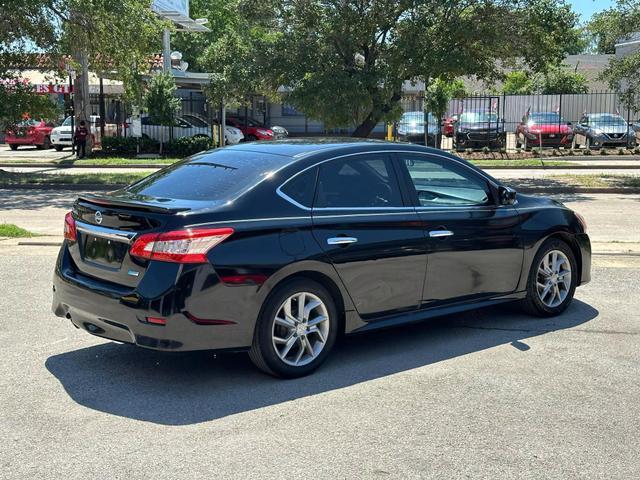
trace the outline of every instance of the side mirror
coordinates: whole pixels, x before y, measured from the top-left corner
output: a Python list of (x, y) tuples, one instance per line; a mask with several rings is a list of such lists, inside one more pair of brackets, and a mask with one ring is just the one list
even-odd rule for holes
[(506, 186), (499, 186), (499, 197), (501, 205), (513, 205), (516, 203), (516, 199), (517, 193), (513, 188)]

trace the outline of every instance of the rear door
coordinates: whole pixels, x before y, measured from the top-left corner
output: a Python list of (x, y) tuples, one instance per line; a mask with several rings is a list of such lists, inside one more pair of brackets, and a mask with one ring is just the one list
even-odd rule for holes
[(402, 170), (412, 193), (428, 244), (428, 264), (422, 302), (424, 306), (435, 306), (439, 304), (462, 301), (511, 293), (517, 288), (523, 261), (523, 248), (519, 237), (520, 227), (519, 216), (514, 207), (499, 205), (495, 202), (494, 193), (487, 178), (460, 162), (427, 154), (397, 153), (398, 168)]
[(313, 213), (313, 233), (316, 240), (329, 257), (346, 287), (360, 315), (365, 319), (417, 308), (421, 298), (426, 267), (424, 230), (420, 227), (416, 210), (403, 199), (391, 157), (386, 154), (372, 153), (342, 157), (320, 164)]

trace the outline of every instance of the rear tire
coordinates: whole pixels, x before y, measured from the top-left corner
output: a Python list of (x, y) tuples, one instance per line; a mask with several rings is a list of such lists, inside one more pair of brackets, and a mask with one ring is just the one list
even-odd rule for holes
[[(295, 378), (309, 374), (322, 364), (335, 344), (339, 322), (334, 300), (330, 294), (323, 286), (312, 280), (299, 278), (288, 281), (275, 289), (265, 302), (257, 322), (252, 346), (249, 355), (253, 363), (264, 372), (281, 378)], [(302, 311), (298, 310), (303, 304)]]
[(54, 147), (57, 152), (61, 152), (63, 150), (63, 146), (59, 145), (55, 145), (55, 147)]
[(252, 135), (248, 135), (245, 140), (246, 142), (250, 142), (257, 141), (258, 139), (256, 136)]
[(576, 259), (569, 245), (561, 240), (552, 238), (544, 242), (539, 249), (532, 262), (527, 283), (526, 296), (522, 303), (523, 310), (532, 315), (542, 317), (552, 317), (561, 314), (570, 304), (573, 298), (577, 284), (578, 272)]
[(10, 144), (10, 149), (14, 151), (16, 151), (18, 149), (18, 145), (16, 144)]

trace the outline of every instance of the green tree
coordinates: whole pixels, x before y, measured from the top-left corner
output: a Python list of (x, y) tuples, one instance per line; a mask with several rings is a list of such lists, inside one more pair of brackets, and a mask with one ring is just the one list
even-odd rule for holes
[(534, 93), (535, 86), (530, 73), (519, 70), (513, 71), (506, 74), (502, 87), (501, 92), (508, 95), (530, 95)]
[(33, 85), (25, 82), (17, 76), (6, 75), (0, 85), (0, 129), (11, 128), (26, 117), (37, 119), (54, 120), (59, 115), (59, 111), (56, 105), (50, 101), (48, 96), (35, 94)]
[[(465, 85), (461, 79), (457, 79), (450, 81), (440, 78), (432, 81), (425, 89), (425, 111), (433, 113), (437, 121), (437, 125), (442, 125), (443, 118), (448, 109), (450, 101), (454, 98), (460, 99), (466, 97), (467, 93)], [(441, 132), (436, 140), (436, 145), (440, 145), (440, 138)]]
[(246, 0), (246, 11), (259, 12), (263, 24), (270, 22), (273, 36), (268, 48), (261, 51), (254, 50), (259, 56), (257, 62), (273, 87), (282, 85), (290, 90), (287, 101), (312, 118), (323, 120), (328, 127), (351, 125), (355, 127), (354, 136), (367, 137), (378, 122), (398, 118), (403, 81), (435, 78), (451, 78), (471, 74), (485, 80), (498, 77), (503, 67), (515, 64), (518, 59), (534, 71), (544, 70), (549, 63), (559, 63), (566, 53), (565, 37), (576, 25), (576, 16), (566, 3), (550, 0), (392, 0), (324, 1), (320, 0), (264, 2)]
[(601, 11), (593, 15), (587, 26), (587, 31), (592, 37), (596, 53), (605, 54), (615, 54), (615, 44), (623, 37), (640, 29), (640, 0), (618, 0), (616, 4), (612, 7)]
[[(162, 72), (154, 75), (151, 80), (144, 98), (145, 105), (148, 111), (149, 118), (153, 124), (170, 127), (175, 123), (175, 116), (180, 106), (180, 99), (175, 96), (176, 87), (174, 78), (172, 74), (167, 72)], [(160, 155), (163, 152), (164, 134), (167, 129), (162, 128), (161, 130)]]
[[(617, 5), (601, 14), (609, 14), (603, 18), (596, 16), (593, 27), (602, 43), (602, 49), (611, 52), (615, 51), (615, 43), (620, 40), (640, 30), (640, 0), (618, 0)], [(619, 92), (622, 103), (634, 112), (640, 111), (640, 49), (623, 56), (613, 58), (606, 69), (601, 73), (601, 78), (608, 82), (611, 89)]]
[(579, 94), (588, 93), (589, 87), (587, 78), (583, 75), (575, 71), (571, 71), (561, 67), (557, 67), (551, 69), (543, 75), (539, 75), (534, 81), (536, 93), (545, 94)]
[(139, 79), (140, 74), (149, 72), (148, 55), (160, 50), (161, 29), (163, 24), (151, 10), (151, 0), (120, 0), (116, 1), (98, 0), (0, 0), (0, 77), (3, 65), (11, 64), (17, 67), (22, 58), (28, 57), (27, 53), (37, 51), (47, 54), (55, 65), (66, 56), (73, 56), (71, 63), (77, 73), (75, 85), (74, 104), (77, 120), (86, 119), (89, 115), (88, 71), (105, 72), (126, 80), (125, 88), (139, 90), (139, 83), (131, 85), (128, 80)]

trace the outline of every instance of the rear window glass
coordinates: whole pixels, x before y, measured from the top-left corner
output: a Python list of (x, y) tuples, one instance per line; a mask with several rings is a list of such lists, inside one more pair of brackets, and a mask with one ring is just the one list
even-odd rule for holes
[(162, 170), (128, 187), (127, 191), (138, 195), (161, 198), (207, 201), (228, 201), (240, 195), (291, 161), (290, 157), (253, 152), (222, 149), (217, 151), (199, 154)]
[(315, 189), (317, 170), (317, 168), (312, 168), (297, 175), (287, 182), (281, 189), (282, 192), (296, 202), (304, 206), (309, 208), (312, 206)]

